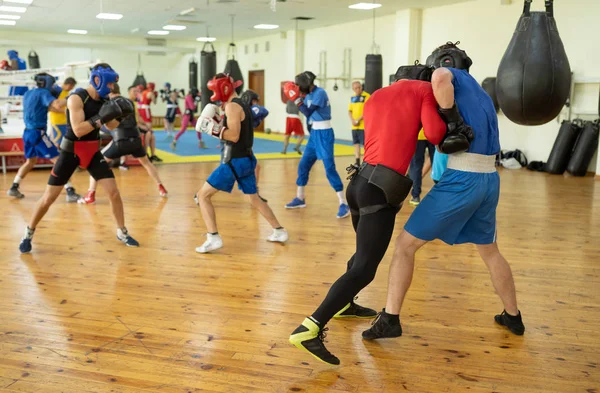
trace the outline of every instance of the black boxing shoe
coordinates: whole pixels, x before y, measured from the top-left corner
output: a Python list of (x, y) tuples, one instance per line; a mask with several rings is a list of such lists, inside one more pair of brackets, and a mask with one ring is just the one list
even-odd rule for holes
[(399, 319), (399, 315), (386, 314), (385, 307), (373, 322), (371, 328), (363, 332), (362, 335), (363, 339), (370, 340), (385, 338), (394, 338), (402, 335), (402, 330)]
[(337, 313), (333, 317), (337, 319), (342, 318), (374, 318), (379, 314), (375, 310), (365, 307), (361, 306), (357, 304), (352, 300), (350, 303)]
[(494, 319), (497, 324), (507, 327), (513, 334), (518, 335), (524, 335), (525, 327), (523, 323), (520, 310), (518, 316), (513, 316), (507, 313), (505, 309), (501, 314), (495, 316)]

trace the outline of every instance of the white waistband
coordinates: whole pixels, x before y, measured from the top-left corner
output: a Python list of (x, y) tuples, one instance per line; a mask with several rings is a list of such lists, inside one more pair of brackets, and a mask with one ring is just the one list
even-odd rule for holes
[(312, 130), (320, 130), (331, 129), (332, 127), (330, 119), (325, 121), (313, 121), (312, 126)]
[(300, 116), (296, 114), (287, 114), (287, 117), (290, 118), (296, 118), (300, 119)]
[(150, 105), (141, 104), (137, 106), (139, 107), (137, 108), (144, 109), (149, 109), (150, 107)]
[(495, 156), (486, 155), (471, 153), (456, 153), (448, 155), (448, 161), (447, 168), (466, 172), (487, 173), (492, 173), (496, 172), (495, 161)]
[(178, 106), (179, 105), (173, 104), (167, 104), (167, 108), (177, 108)]

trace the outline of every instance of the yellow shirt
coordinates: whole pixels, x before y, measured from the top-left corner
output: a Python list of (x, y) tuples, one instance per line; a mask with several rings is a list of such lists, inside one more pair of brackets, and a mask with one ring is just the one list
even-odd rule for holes
[[(369, 93), (363, 91), (360, 96), (355, 96), (355, 95), (351, 97), (348, 109), (352, 114), (353, 119), (357, 119), (363, 116), (364, 106), (365, 102), (369, 99), (370, 95)], [(352, 126), (352, 130), (359, 129), (364, 130), (364, 122), (362, 119), (357, 126)]]
[(421, 129), (418, 135), (418, 140), (427, 140), (426, 135), (425, 137), (424, 131), (425, 130)]
[[(49, 115), (51, 124), (54, 125), (65, 125), (67, 124), (66, 113), (66, 106), (63, 113), (62, 111), (61, 113), (57, 112), (49, 111)], [(70, 93), (71, 92), (63, 90), (60, 94), (58, 98), (59, 99), (66, 99)]]

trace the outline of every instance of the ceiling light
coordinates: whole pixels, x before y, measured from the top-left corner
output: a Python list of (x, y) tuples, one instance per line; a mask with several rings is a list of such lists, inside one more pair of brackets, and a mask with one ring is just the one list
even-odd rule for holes
[(12, 20), (0, 20), (0, 25), (10, 25), (12, 26), (16, 24), (16, 21)]
[(183, 11), (178, 15), (183, 16), (184, 16), (194, 12), (195, 10), (196, 9), (192, 7), (192, 8), (187, 9)]
[(166, 30), (170, 30), (179, 31), (184, 30), (188, 27), (180, 25), (179, 25), (167, 25), (162, 27), (164, 28), (162, 29)]
[(32, 0), (5, 0), (2, 2), (7, 3), (13, 3), (24, 4), (28, 4), (28, 5), (32, 3), (34, 1)]
[(75, 34), (84, 35), (88, 33), (87, 30), (80, 30), (74, 29), (70, 29), (66, 31), (71, 34)]
[(169, 33), (169, 31), (159, 30), (152, 30), (147, 32), (148, 35), (168, 35)]
[(254, 26), (255, 29), (263, 29), (268, 30), (275, 29), (279, 28), (279, 25), (263, 24), (259, 24)]
[(352, 9), (365, 10), (370, 10), (381, 7), (382, 5), (378, 3), (366, 3), (362, 2), (360, 3), (359, 3), (348, 6), (348, 8)]
[(198, 36), (197, 41), (204, 42), (212, 42), (216, 41), (216, 38), (214, 37), (199, 37)]
[(7, 19), (14, 20), (18, 20), (22, 17), (19, 15), (6, 15), (2, 14), (4, 15), (0, 15), (0, 19)]
[(27, 9), (26, 7), (20, 7), (4, 6), (0, 6), (0, 11), (9, 12), (21, 13), (25, 13)]
[(121, 14), (101, 13), (95, 16), (99, 19), (114, 20), (119, 20), (124, 16)]

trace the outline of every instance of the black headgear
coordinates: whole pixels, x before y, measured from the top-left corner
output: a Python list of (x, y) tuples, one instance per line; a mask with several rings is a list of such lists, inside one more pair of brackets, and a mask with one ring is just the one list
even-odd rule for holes
[(448, 42), (434, 50), (431, 55), (427, 59), (426, 64), (436, 69), (443, 67), (462, 69), (469, 71), (472, 61), (468, 56), (465, 51), (458, 48), (457, 45), (461, 43), (458, 40), (456, 43)]
[(310, 93), (310, 89), (314, 83), (315, 78), (316, 80), (316, 75), (310, 71), (306, 71), (297, 75), (295, 78), (295, 84), (298, 85), (300, 92), (306, 94)]
[(196, 87), (192, 87), (190, 90), (190, 95), (193, 97), (197, 96), (199, 91)]
[(404, 66), (400, 66), (396, 72), (395, 77), (394, 75), (396, 81), (403, 79), (410, 80), (419, 80), (424, 81), (431, 82), (432, 74), (434, 69), (430, 66), (419, 64), (419, 61), (417, 60), (414, 65)]
[(251, 105), (253, 100), (255, 100), (259, 101), (260, 97), (259, 96), (255, 91), (248, 89), (240, 96), (240, 99), (244, 102), (249, 105)]

